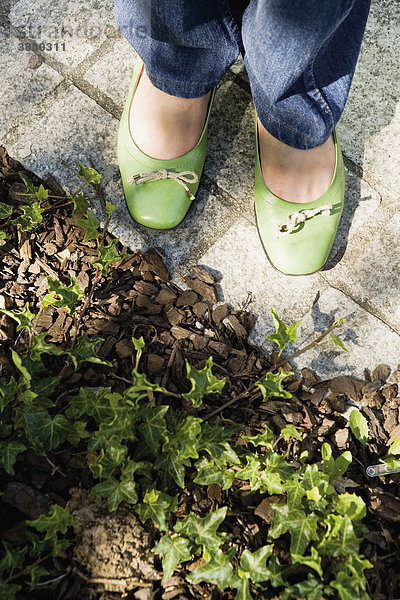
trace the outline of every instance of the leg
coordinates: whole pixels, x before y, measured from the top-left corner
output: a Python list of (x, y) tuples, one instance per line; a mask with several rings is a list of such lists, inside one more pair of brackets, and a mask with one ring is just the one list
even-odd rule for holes
[(245, 61), (250, 78), (253, 96), (259, 118), (260, 151), (263, 176), (269, 188), (275, 195), (293, 202), (308, 202), (316, 199), (327, 190), (332, 179), (335, 165), (335, 156), (332, 132), (343, 111), (354, 72), (369, 10), (370, 0), (310, 0), (306, 3), (302, 0), (252, 0), (244, 15), (243, 24), (243, 41), (246, 52)]
[(146, 67), (138, 85), (131, 108), (131, 133), (136, 144), (144, 152), (156, 159), (172, 159), (188, 152), (195, 146), (200, 137), (204, 125), (210, 92), (236, 58), (240, 50), (240, 37), (228, 8), (227, 0), (197, 2), (197, 0), (115, 0), (116, 18), (121, 31), (142, 58)]

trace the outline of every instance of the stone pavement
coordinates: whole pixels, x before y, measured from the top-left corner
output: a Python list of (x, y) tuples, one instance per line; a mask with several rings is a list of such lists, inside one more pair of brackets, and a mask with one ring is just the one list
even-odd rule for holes
[[(371, 369), (382, 362), (395, 369), (400, 361), (400, 148), (400, 3), (396, 0), (374, 0), (366, 34), (349, 101), (339, 127), (339, 132), (347, 170), (347, 191), (345, 209), (328, 263), (321, 272), (307, 276), (286, 276), (273, 269), (265, 257), (257, 233), (253, 211), (253, 109), (248, 84), (241, 60), (237, 61), (219, 86), (209, 129), (209, 151), (198, 197), (187, 218), (178, 229), (168, 232), (152, 232), (132, 222), (125, 208), (116, 157), (116, 141), (118, 122), (129, 85), (136, 54), (122, 37), (115, 25), (112, 0), (41, 0), (2, 0), (0, 11), (0, 32), (2, 99), (0, 119), (0, 141), (12, 156), (43, 178), (49, 172), (67, 189), (74, 191), (80, 183), (61, 163), (62, 158), (76, 167), (79, 160), (88, 165), (92, 163), (102, 174), (106, 198), (119, 205), (126, 218), (112, 221), (109, 229), (131, 248), (145, 248), (152, 244), (163, 248), (168, 258), (184, 273), (195, 263), (204, 265), (220, 278), (220, 299), (241, 307), (251, 291), (253, 300), (249, 308), (258, 316), (252, 339), (267, 350), (273, 345), (264, 338), (273, 328), (270, 310), (271, 304), (286, 322), (303, 319), (299, 330), (299, 343), (308, 342), (334, 320), (345, 316), (346, 321), (339, 332), (350, 352), (346, 353), (331, 345), (303, 355), (294, 363), (296, 367), (309, 366), (323, 376), (350, 374), (363, 377), (365, 367)], [(31, 50), (43, 41), (46, 49)]]

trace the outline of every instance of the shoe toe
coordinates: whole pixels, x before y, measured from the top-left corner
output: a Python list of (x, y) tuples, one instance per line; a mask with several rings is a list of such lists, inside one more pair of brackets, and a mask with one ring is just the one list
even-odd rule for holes
[(155, 229), (170, 229), (176, 227), (184, 218), (190, 206), (191, 202), (187, 191), (173, 180), (157, 181), (149, 182), (139, 185), (133, 185), (125, 184), (124, 189), (127, 205), (130, 213), (134, 220), (147, 227)]

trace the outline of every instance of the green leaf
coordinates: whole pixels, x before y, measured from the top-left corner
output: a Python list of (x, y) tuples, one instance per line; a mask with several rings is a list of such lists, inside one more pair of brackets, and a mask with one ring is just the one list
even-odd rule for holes
[(53, 343), (47, 343), (45, 340), (46, 336), (49, 335), (47, 331), (42, 332), (42, 333), (34, 335), (32, 341), (31, 345), (29, 349), (29, 356), (32, 361), (39, 361), (42, 353), (51, 354), (56, 356), (61, 355), (66, 353), (63, 349), (59, 348)]
[(81, 219), (75, 218), (77, 225), (84, 229), (85, 233), (83, 240), (86, 241), (98, 239), (100, 235), (99, 227), (100, 223), (99, 219), (91, 212), (89, 210)]
[(39, 205), (42, 200), (46, 200), (48, 197), (48, 190), (44, 188), (44, 187), (41, 183), (40, 185), (35, 193), (36, 199), (37, 199), (39, 203)]
[(13, 208), (11, 205), (1, 202), (0, 203), (0, 220), (8, 218), (12, 214), (13, 210)]
[(20, 207), (23, 212), (23, 214), (11, 222), (16, 225), (20, 225), (21, 231), (30, 231), (41, 223), (43, 219), (42, 214), (44, 209), (40, 208), (39, 203), (35, 202), (31, 205), (24, 205)]
[(191, 513), (183, 519), (178, 521), (174, 527), (175, 531), (191, 539), (195, 544), (203, 546), (208, 549), (217, 548), (227, 539), (227, 534), (223, 532), (217, 532), (218, 527), (225, 519), (227, 511), (227, 507), (223, 507), (210, 513), (203, 518)]
[(321, 454), (323, 459), (323, 463), (322, 467), (324, 473), (328, 474), (330, 482), (336, 480), (346, 472), (348, 467), (352, 461), (352, 456), (350, 452), (346, 451), (339, 456), (335, 461), (332, 456), (332, 452), (328, 443), (323, 443), (321, 450)]
[(236, 465), (240, 465), (241, 461), (229, 442), (236, 430), (240, 430), (242, 427), (229, 428), (221, 423), (221, 421), (218, 417), (213, 424), (206, 422), (202, 423), (200, 434), (198, 440), (198, 444), (197, 449), (199, 453), (202, 450), (206, 451), (215, 462), (220, 465), (232, 464)]
[(16, 426), (22, 426), (34, 450), (39, 454), (43, 454), (47, 451), (57, 448), (67, 437), (70, 433), (74, 431), (73, 425), (69, 423), (64, 415), (58, 414), (53, 418), (49, 415), (45, 408), (37, 406), (21, 405), (17, 407), (15, 423)]
[(172, 575), (177, 565), (181, 562), (187, 561), (191, 559), (192, 555), (189, 548), (189, 541), (186, 539), (176, 535), (168, 535), (163, 536), (157, 544), (152, 549), (152, 553), (162, 554), (162, 558), (163, 576), (164, 580), (168, 580)]
[(229, 489), (232, 485), (235, 478), (235, 474), (234, 471), (223, 466), (216, 464), (214, 460), (209, 460), (205, 457), (202, 457), (195, 465), (198, 471), (196, 477), (194, 478), (194, 482), (200, 485), (209, 485), (215, 483), (219, 484), (223, 490)]
[(33, 197), (38, 189), (33, 183), (29, 177), (24, 173), (21, 172), (19, 173), (20, 177), (24, 183), (27, 192), (29, 192)]
[(315, 547), (311, 546), (311, 556), (306, 556), (295, 554), (291, 555), (293, 563), (299, 563), (307, 566), (315, 570), (322, 579), (323, 575), (323, 571), (322, 568), (321, 559)]
[(96, 169), (89, 167), (85, 167), (79, 160), (79, 164), (78, 171), (79, 176), (84, 178), (90, 183), (99, 184), (101, 179), (102, 175), (95, 170)]
[(19, 382), (18, 383), (12, 375), (10, 381), (6, 383), (1, 382), (0, 389), (0, 411), (4, 411), (5, 408), (11, 403), (15, 401), (19, 390), (20, 390), (21, 386)]
[(232, 556), (232, 550), (235, 552), (235, 548), (231, 550), (228, 554), (220, 549), (219, 549), (211, 554), (211, 558), (207, 564), (197, 568), (191, 572), (187, 579), (193, 582), (203, 581), (217, 584), (218, 588), (222, 591), (228, 586), (233, 574), (233, 568), (230, 561)]
[(373, 568), (373, 565), (367, 560), (362, 557), (355, 554), (348, 557), (346, 561), (337, 571), (336, 578), (329, 584), (335, 589), (336, 589), (341, 600), (352, 600), (357, 597), (361, 600), (368, 600), (370, 596), (364, 593), (366, 588), (366, 579), (363, 570)]
[(14, 475), (14, 465), (16, 461), (17, 456), (23, 452), (27, 449), (25, 445), (21, 442), (17, 440), (11, 440), (13, 441), (0, 442), (0, 465), (9, 475)]
[[(0, 231), (0, 242), (3, 242), (4, 240), (8, 240), (10, 239), (9, 235), (5, 232), (1, 230)], [(4, 245), (2, 244), (4, 243), (0, 243), (0, 246)]]
[(11, 583), (6, 583), (4, 580), (3, 582), (0, 578), (0, 596), (2, 600), (15, 600), (16, 594), (18, 591), (22, 589), (22, 586), (17, 584)]
[(267, 559), (271, 556), (273, 549), (273, 544), (263, 546), (254, 552), (253, 553), (246, 549), (241, 555), (240, 564), (240, 569), (245, 572), (250, 579), (254, 582), (259, 582), (268, 581), (270, 574), (266, 564)]
[(354, 532), (353, 523), (348, 515), (341, 516), (341, 515), (328, 514), (324, 522), (327, 528), (327, 530), (322, 540), (316, 549), (322, 554), (335, 557), (342, 556), (346, 556), (358, 553), (359, 545), (362, 538), (357, 538)]
[(324, 591), (326, 592), (326, 588), (324, 589), (324, 585), (316, 580), (316, 578), (309, 572), (307, 580), (302, 581), (291, 586), (287, 586), (284, 592), (283, 596), (284, 600), (292, 599), (294, 600), (298, 600), (299, 598), (309, 600), (323, 600), (325, 596), (324, 595)]
[(40, 532), (45, 534), (43, 541), (47, 541), (53, 547), (52, 554), (53, 556), (57, 556), (61, 549), (66, 549), (72, 542), (66, 539), (60, 540), (58, 534), (65, 535), (70, 527), (75, 530), (77, 526), (72, 516), (69, 511), (56, 504), (53, 504), (50, 509), (48, 515), (40, 515), (38, 519), (34, 520), (27, 520), (26, 523)]
[(89, 211), (89, 207), (88, 202), (85, 196), (81, 193), (73, 195), (70, 196), (72, 201), (73, 201), (74, 207), (72, 211), (73, 216), (74, 215), (78, 214), (79, 215), (85, 216), (87, 215)]
[(244, 468), (236, 474), (236, 478), (242, 480), (248, 480), (253, 491), (257, 490), (260, 483), (262, 470), (261, 469), (262, 466), (260, 460), (256, 455), (250, 455), (246, 457), (246, 464)]
[(288, 506), (284, 504), (270, 504), (273, 511), (273, 519), (272, 524), (269, 530), (269, 536), (275, 539), (281, 535), (289, 531), (291, 535), (291, 542), (290, 551), (291, 555), (303, 555), (311, 540), (318, 540), (317, 530), (318, 526), (318, 516), (313, 513), (306, 514), (304, 511), (299, 509), (289, 510)]
[(230, 582), (230, 587), (237, 590), (236, 597), (235, 595), (235, 600), (253, 600), (253, 597), (250, 592), (250, 583), (248, 577), (240, 577), (236, 575), (232, 578), (231, 584)]
[(18, 323), (17, 327), (17, 331), (18, 331), (24, 328), (32, 329), (32, 322), (36, 315), (30, 311), (28, 302), (26, 302), (22, 311), (16, 311), (4, 309), (0, 309), (0, 312), (6, 314), (13, 319)]
[(15, 350), (11, 349), (12, 359), (14, 363), (17, 368), (21, 373), (25, 384), (28, 387), (30, 387), (31, 377), (31, 375), (26, 368), (22, 365), (22, 361), (20, 357)]
[(27, 565), (26, 569), (31, 579), (29, 589), (29, 591), (33, 591), (36, 587), (41, 577), (46, 576), (44, 575), (49, 575), (49, 571), (48, 571), (41, 565)]
[(138, 428), (142, 435), (142, 444), (140, 448), (140, 455), (146, 455), (148, 454), (157, 455), (159, 449), (161, 444), (164, 443), (167, 437), (167, 431), (166, 422), (164, 417), (170, 407), (167, 405), (163, 405), (156, 407), (146, 407), (141, 411), (140, 415), (143, 422)]
[(391, 445), (388, 451), (388, 454), (396, 455), (400, 455), (400, 436), (398, 436)]
[(190, 392), (181, 394), (185, 399), (192, 402), (193, 406), (197, 407), (201, 406), (203, 397), (208, 394), (215, 393), (220, 393), (226, 382), (226, 378), (218, 379), (212, 374), (213, 360), (212, 356), (209, 356), (203, 369), (198, 370), (191, 366), (187, 359), (185, 359), (186, 364), (187, 378), (191, 381), (192, 387)]
[(367, 512), (366, 506), (364, 501), (361, 497), (354, 494), (346, 493), (338, 495), (335, 499), (335, 506), (336, 510), (339, 514), (343, 516), (348, 515), (351, 520), (354, 521), (362, 520), (366, 516)]
[(260, 388), (262, 393), (264, 402), (274, 397), (291, 398), (292, 396), (290, 393), (282, 388), (282, 381), (293, 374), (293, 372), (278, 371), (277, 373), (267, 372), (265, 378), (260, 382), (256, 382), (255, 385)]
[(118, 480), (113, 477), (109, 477), (104, 481), (99, 483), (91, 489), (93, 493), (107, 498), (108, 509), (111, 513), (116, 510), (122, 501), (125, 501), (130, 504), (136, 504), (138, 499), (135, 487), (136, 486), (134, 481), (127, 479)]
[(271, 341), (275, 341), (278, 345), (280, 349), (280, 354), (285, 347), (288, 342), (295, 342), (297, 339), (297, 328), (301, 321), (302, 320), (297, 321), (292, 325), (288, 325), (281, 321), (276, 312), (275, 308), (271, 305), (271, 311), (276, 333), (271, 334), (265, 337)]
[(351, 412), (349, 420), (350, 427), (353, 433), (357, 439), (361, 442), (364, 447), (368, 440), (368, 434), (369, 432), (368, 427), (368, 423), (366, 419), (361, 412), (355, 409)]
[(110, 216), (114, 210), (115, 211), (118, 207), (118, 205), (115, 205), (111, 203), (111, 202), (107, 200), (105, 209), (107, 217), (108, 216)]
[(345, 346), (342, 340), (338, 336), (334, 334), (330, 334), (330, 337), (335, 345), (339, 347), (343, 350), (347, 352), (349, 352), (347, 348)]
[(302, 441), (302, 439), (301, 435), (297, 430), (294, 425), (290, 424), (286, 425), (283, 429), (282, 427), (281, 434), (286, 442), (289, 438), (294, 438), (300, 441)]
[(98, 338), (90, 339), (86, 332), (77, 338), (76, 343), (73, 349), (66, 349), (65, 351), (71, 358), (74, 364), (75, 370), (79, 368), (83, 362), (87, 362), (112, 366), (112, 363), (99, 357), (96, 353), (94, 349), (98, 343), (104, 341), (104, 338)]
[(98, 456), (94, 463), (89, 462), (89, 467), (94, 478), (100, 478), (104, 479), (111, 476), (117, 468), (121, 466), (125, 461), (128, 450), (127, 446), (116, 440), (110, 440), (105, 448), (101, 448)]
[(80, 290), (79, 286), (76, 282), (76, 276), (71, 276), (71, 282), (70, 286), (65, 286), (59, 281), (48, 276), (47, 279), (49, 290), (49, 294), (48, 292), (40, 303), (45, 307), (49, 305), (53, 305), (57, 307), (66, 307), (69, 313), (72, 314), (75, 310), (76, 304), (84, 297), (84, 293)]
[(273, 443), (275, 439), (275, 436), (271, 429), (266, 426), (263, 434), (258, 434), (255, 436), (240, 436), (245, 440), (251, 442), (255, 447), (262, 446), (269, 448), (273, 448)]
[(108, 267), (112, 264), (120, 261), (131, 255), (127, 253), (118, 254), (114, 249), (115, 245), (120, 241), (117, 239), (113, 239), (110, 245), (104, 246), (99, 246), (98, 250), (99, 254), (99, 258), (92, 263), (97, 266), (98, 266), (101, 271), (103, 276), (108, 276)]
[(285, 485), (287, 494), (287, 502), (289, 511), (300, 507), (302, 503), (302, 499), (306, 494), (306, 492), (302, 485), (298, 479), (292, 479), (294, 480), (287, 481)]
[(168, 531), (167, 520), (169, 519), (171, 512), (176, 512), (177, 506), (178, 496), (173, 497), (155, 489), (151, 490), (146, 492), (143, 499), (143, 503), (136, 506), (136, 511), (142, 523), (145, 524), (148, 519), (154, 520), (162, 531)]

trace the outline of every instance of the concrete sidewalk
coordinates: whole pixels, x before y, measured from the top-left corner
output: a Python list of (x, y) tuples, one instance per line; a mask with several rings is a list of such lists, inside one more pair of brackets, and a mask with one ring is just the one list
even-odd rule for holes
[[(209, 150), (202, 182), (195, 205), (179, 229), (168, 232), (150, 231), (134, 223), (125, 208), (116, 156), (116, 142), (118, 122), (130, 81), (136, 54), (116, 28), (111, 0), (62, 1), (58, 0), (3, 0), (0, 10), (0, 39), (3, 101), (0, 119), (0, 141), (12, 156), (43, 178), (49, 172), (66, 188), (73, 192), (80, 183), (61, 163), (62, 158), (76, 167), (79, 160), (88, 166), (91, 162), (102, 175), (106, 198), (119, 205), (127, 220), (111, 221), (110, 230), (131, 248), (145, 248), (152, 244), (164, 249), (168, 258), (184, 273), (193, 264), (202, 264), (220, 277), (220, 299), (241, 307), (250, 291), (253, 299), (250, 308), (258, 317), (253, 336), (255, 342), (268, 350), (272, 346), (264, 338), (273, 328), (270, 310), (271, 304), (286, 322), (303, 319), (299, 331), (299, 344), (308, 341), (340, 316), (347, 319), (339, 333), (350, 352), (346, 353), (331, 345), (324, 351), (312, 351), (299, 358), (295, 367), (310, 366), (322, 376), (348, 374), (363, 377), (365, 367), (372, 369), (381, 362), (395, 369), (400, 361), (400, 63), (400, 5), (398, 0), (374, 0), (366, 34), (350, 97), (339, 127), (339, 133), (347, 170), (347, 192), (345, 209), (329, 260), (322, 272), (302, 277), (286, 276), (274, 270), (266, 259), (257, 234), (253, 211), (253, 109), (247, 78), (239, 59), (219, 85), (209, 130)], [(44, 50), (31, 51), (41, 42), (45, 43)]]

